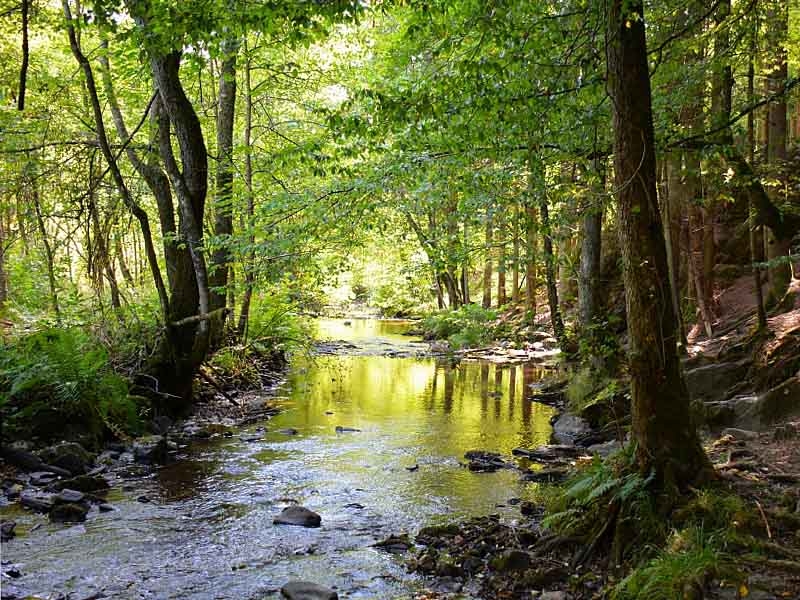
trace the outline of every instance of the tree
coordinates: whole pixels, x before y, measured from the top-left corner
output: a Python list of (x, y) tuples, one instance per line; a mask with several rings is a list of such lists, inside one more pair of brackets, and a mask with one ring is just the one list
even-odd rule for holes
[(615, 185), (630, 343), (629, 357), (632, 400), (632, 431), (638, 467), (643, 474), (654, 472), (659, 484), (682, 489), (703, 479), (710, 467), (689, 414), (689, 398), (678, 360), (676, 316), (672, 304), (664, 238), (657, 205), (655, 149), (643, 5), (642, 1), (612, 0), (608, 12), (607, 45), (608, 87), (613, 106)]

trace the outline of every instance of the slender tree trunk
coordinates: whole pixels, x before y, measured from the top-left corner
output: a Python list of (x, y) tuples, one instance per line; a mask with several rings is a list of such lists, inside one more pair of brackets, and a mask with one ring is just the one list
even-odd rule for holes
[[(768, 4), (768, 23), (767, 42), (772, 55), (767, 78), (768, 91), (771, 95), (778, 94), (784, 89), (788, 76), (788, 64), (786, 48), (788, 27), (788, 3), (784, 0), (771, 0)], [(768, 133), (767, 160), (773, 171), (773, 176), (781, 183), (773, 193), (775, 199), (782, 199), (785, 194), (785, 183), (783, 173), (787, 156), (787, 103), (785, 94), (782, 94), (768, 105)], [(775, 231), (770, 231), (767, 237), (767, 258), (772, 262), (783, 261), (770, 267), (769, 274), (770, 287), (767, 300), (767, 305), (775, 305), (783, 298), (791, 279), (791, 268), (786, 258), (789, 254), (791, 240), (777, 235)]]
[[(767, 325), (762, 286), (761, 271), (757, 263), (760, 262), (761, 253), (757, 251), (757, 227), (755, 223), (755, 213), (752, 198), (748, 195), (748, 221), (750, 258), (756, 303), (758, 329), (763, 330)], [(757, 53), (758, 25), (757, 13), (755, 10), (751, 18), (752, 22), (748, 71), (748, 104), (752, 105), (755, 100), (755, 60)], [(755, 153), (755, 118), (754, 111), (749, 111), (747, 119), (747, 129), (748, 161), (754, 165)]]
[(39, 196), (38, 188), (34, 182), (31, 191), (31, 199), (32, 199), (39, 231), (44, 249), (50, 294), (51, 307), (56, 318), (60, 319), (60, 307), (58, 297), (58, 290), (56, 280), (54, 262), (54, 251), (50, 243), (49, 236), (44, 223)]
[(461, 280), (462, 295), (463, 303), (466, 305), (471, 303), (470, 289), (469, 284), (469, 273), (470, 267), (468, 247), (469, 249), (469, 227), (466, 221), (463, 224), (463, 239), (464, 257), (462, 262), (461, 275), (460, 282)]
[(690, 418), (688, 393), (681, 373), (677, 350), (677, 326), (670, 295), (665, 244), (657, 205), (655, 149), (643, 5), (641, 0), (611, 0), (609, 4), (607, 39), (608, 86), (613, 106), (615, 178), (630, 347), (629, 352), (632, 401), (632, 431), (639, 469), (642, 474), (654, 473), (658, 485), (683, 489), (707, 478), (710, 467)]
[(553, 249), (549, 211), (546, 196), (543, 192), (538, 203), (543, 235), (543, 247), (545, 263), (545, 273), (551, 320), (555, 336), (562, 348), (566, 346), (565, 332), (559, 304), (556, 274), (555, 255)]
[(499, 308), (507, 303), (506, 282), (507, 258), (506, 248), (507, 230), (507, 221), (503, 210), (498, 212), (498, 216), (496, 220), (496, 225), (499, 250), (498, 262), (497, 295), (497, 306)]
[(246, 212), (245, 221), (248, 233), (248, 240), (249, 248), (245, 253), (245, 261), (242, 267), (243, 271), (244, 287), (240, 309), (237, 331), (239, 337), (242, 341), (246, 340), (252, 294), (255, 281), (254, 265), (255, 261), (255, 237), (253, 228), (254, 208), (253, 179), (252, 152), (252, 99), (251, 76), (251, 59), (248, 53), (247, 40), (245, 35), (244, 44), (244, 50), (246, 57), (244, 73), (244, 122), (243, 141), (245, 154), (244, 159), (244, 177), (246, 200)]
[(6, 254), (8, 242), (6, 232), (6, 216), (5, 211), (0, 211), (0, 312), (1, 314), (8, 299), (8, 276), (6, 268)]
[[(233, 233), (232, 202), (233, 177), (234, 173), (233, 160), (233, 136), (236, 94), (236, 64), (239, 45), (239, 40), (229, 40), (223, 43), (223, 58), (219, 81), (217, 124), (217, 146), (218, 160), (214, 201), (214, 232), (218, 244), (211, 256), (212, 266), (209, 273), (210, 299), (209, 309), (213, 311), (225, 308), (226, 302), (229, 267), (231, 262), (230, 239)], [(225, 319), (223, 310), (212, 322), (211, 345), (216, 348), (221, 342)]]
[(605, 192), (605, 172), (601, 159), (595, 159), (594, 168), (598, 177), (597, 198), (593, 205), (585, 208), (582, 226), (583, 232), (580, 261), (579, 294), (579, 308), (581, 327), (585, 330), (591, 325), (597, 314), (599, 304), (598, 300), (599, 278), (601, 266), (601, 242), (603, 207), (602, 198)]
[(121, 236), (116, 235), (114, 239), (115, 251), (115, 256), (120, 268), (123, 278), (128, 286), (135, 287), (135, 282), (132, 274), (128, 266), (123, 245)]
[(686, 334), (680, 301), (680, 259), (682, 220), (682, 207), (685, 203), (685, 198), (683, 192), (684, 185), (682, 179), (682, 152), (673, 152), (666, 158), (667, 177), (667, 189), (663, 199), (662, 208), (662, 221), (664, 229), (665, 243), (670, 284), (671, 300), (676, 317), (678, 330), (679, 348), (685, 351), (687, 344)]
[(525, 263), (526, 297), (525, 309), (526, 313), (526, 320), (531, 324), (535, 324), (536, 313), (537, 307), (536, 303), (537, 281), (536, 260), (538, 252), (536, 231), (537, 227), (537, 219), (536, 210), (533, 204), (533, 199), (529, 188), (529, 194), (528, 203), (525, 207), (525, 235), (526, 259)]
[(19, 78), (19, 87), (17, 99), (17, 109), (22, 112), (25, 107), (25, 100), (27, 84), (27, 75), (29, 63), (29, 13), (31, 0), (21, 0), (21, 24), (22, 40), (21, 44), (22, 56)]
[(486, 212), (485, 231), (485, 241), (486, 255), (483, 273), (483, 300), (482, 304), (483, 308), (490, 308), (492, 304), (492, 282), (493, 268), (492, 264), (493, 226), (493, 221), (491, 213), (491, 208), (487, 208)]
[(512, 303), (517, 307), (520, 301), (520, 208), (519, 204), (514, 204), (514, 215), (512, 225), (513, 236), (512, 265)]

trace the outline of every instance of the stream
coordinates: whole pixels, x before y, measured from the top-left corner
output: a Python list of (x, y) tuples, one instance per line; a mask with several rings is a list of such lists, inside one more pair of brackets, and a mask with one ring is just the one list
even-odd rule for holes
[[(93, 508), (86, 523), (70, 526), (49, 523), (46, 516), (24, 511), (16, 505), (0, 507), (1, 516), (17, 520), (19, 537), (3, 545), (3, 561), (16, 563), (23, 576), (12, 583), (45, 599), (66, 595), (73, 600), (102, 597), (132, 599), (242, 599), (280, 598), (279, 588), (293, 578), (335, 587), (342, 598), (411, 598), (431, 583), (404, 570), (402, 559), (370, 546), (388, 536), (459, 518), (497, 513), (514, 520), (520, 514), (508, 499), (531, 496), (534, 484), (520, 484), (518, 472), (472, 473), (460, 464), (467, 450), (482, 449), (509, 454), (514, 447), (535, 447), (549, 442), (553, 409), (526, 399), (526, 390), (543, 375), (534, 365), (510, 366), (467, 361), (454, 366), (446, 360), (413, 356), (428, 346), (404, 334), (408, 323), (372, 320), (324, 320), (319, 323), (320, 336), (344, 341), (347, 351), (296, 360), (274, 402), (282, 411), (269, 421), (243, 427), (232, 437), (198, 441), (181, 450), (178, 461), (135, 478), (116, 481), (107, 499), (117, 510), (102, 514)], [(321, 514), (322, 526), (317, 529), (273, 525), (272, 518), (293, 501)], [(289, 428), (298, 430), (296, 436), (279, 432)], [(360, 431), (337, 432), (336, 427), (354, 428)]]

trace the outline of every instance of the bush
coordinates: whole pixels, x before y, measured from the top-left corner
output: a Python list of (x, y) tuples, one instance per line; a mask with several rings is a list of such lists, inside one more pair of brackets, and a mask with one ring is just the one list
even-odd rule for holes
[(138, 407), (128, 394), (128, 383), (111, 369), (107, 351), (81, 328), (56, 329), (52, 328), (31, 334), (0, 347), (0, 403), (6, 436), (38, 436), (48, 439), (62, 438), (68, 433), (86, 436), (91, 443), (96, 443), (109, 432), (119, 437), (139, 432), (141, 424)]
[(249, 348), (264, 354), (270, 354), (275, 352), (286, 353), (306, 348), (310, 345), (313, 331), (313, 325), (311, 320), (298, 314), (292, 302), (283, 300), (277, 296), (264, 296), (256, 299), (251, 308), (248, 329)]
[(498, 315), (494, 310), (486, 309), (474, 304), (469, 304), (452, 311), (443, 311), (429, 315), (423, 320), (422, 327), (426, 339), (446, 339), (452, 348), (476, 347), (485, 344), (496, 337), (495, 324)]

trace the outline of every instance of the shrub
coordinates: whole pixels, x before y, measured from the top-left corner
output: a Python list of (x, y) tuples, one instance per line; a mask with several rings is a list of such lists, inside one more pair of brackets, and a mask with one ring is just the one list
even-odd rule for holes
[(96, 443), (109, 431), (118, 436), (136, 433), (140, 428), (139, 409), (129, 396), (127, 382), (111, 369), (107, 351), (82, 328), (52, 329), (37, 332), (0, 346), (0, 403), (4, 424), (4, 435), (36, 435), (48, 439), (62, 437), (68, 432), (83, 434)]
[(473, 347), (482, 345), (494, 338), (496, 334), (494, 321), (498, 318), (495, 310), (485, 309), (473, 303), (452, 311), (443, 311), (429, 315), (423, 321), (422, 326), (426, 339), (446, 339), (453, 348)]

